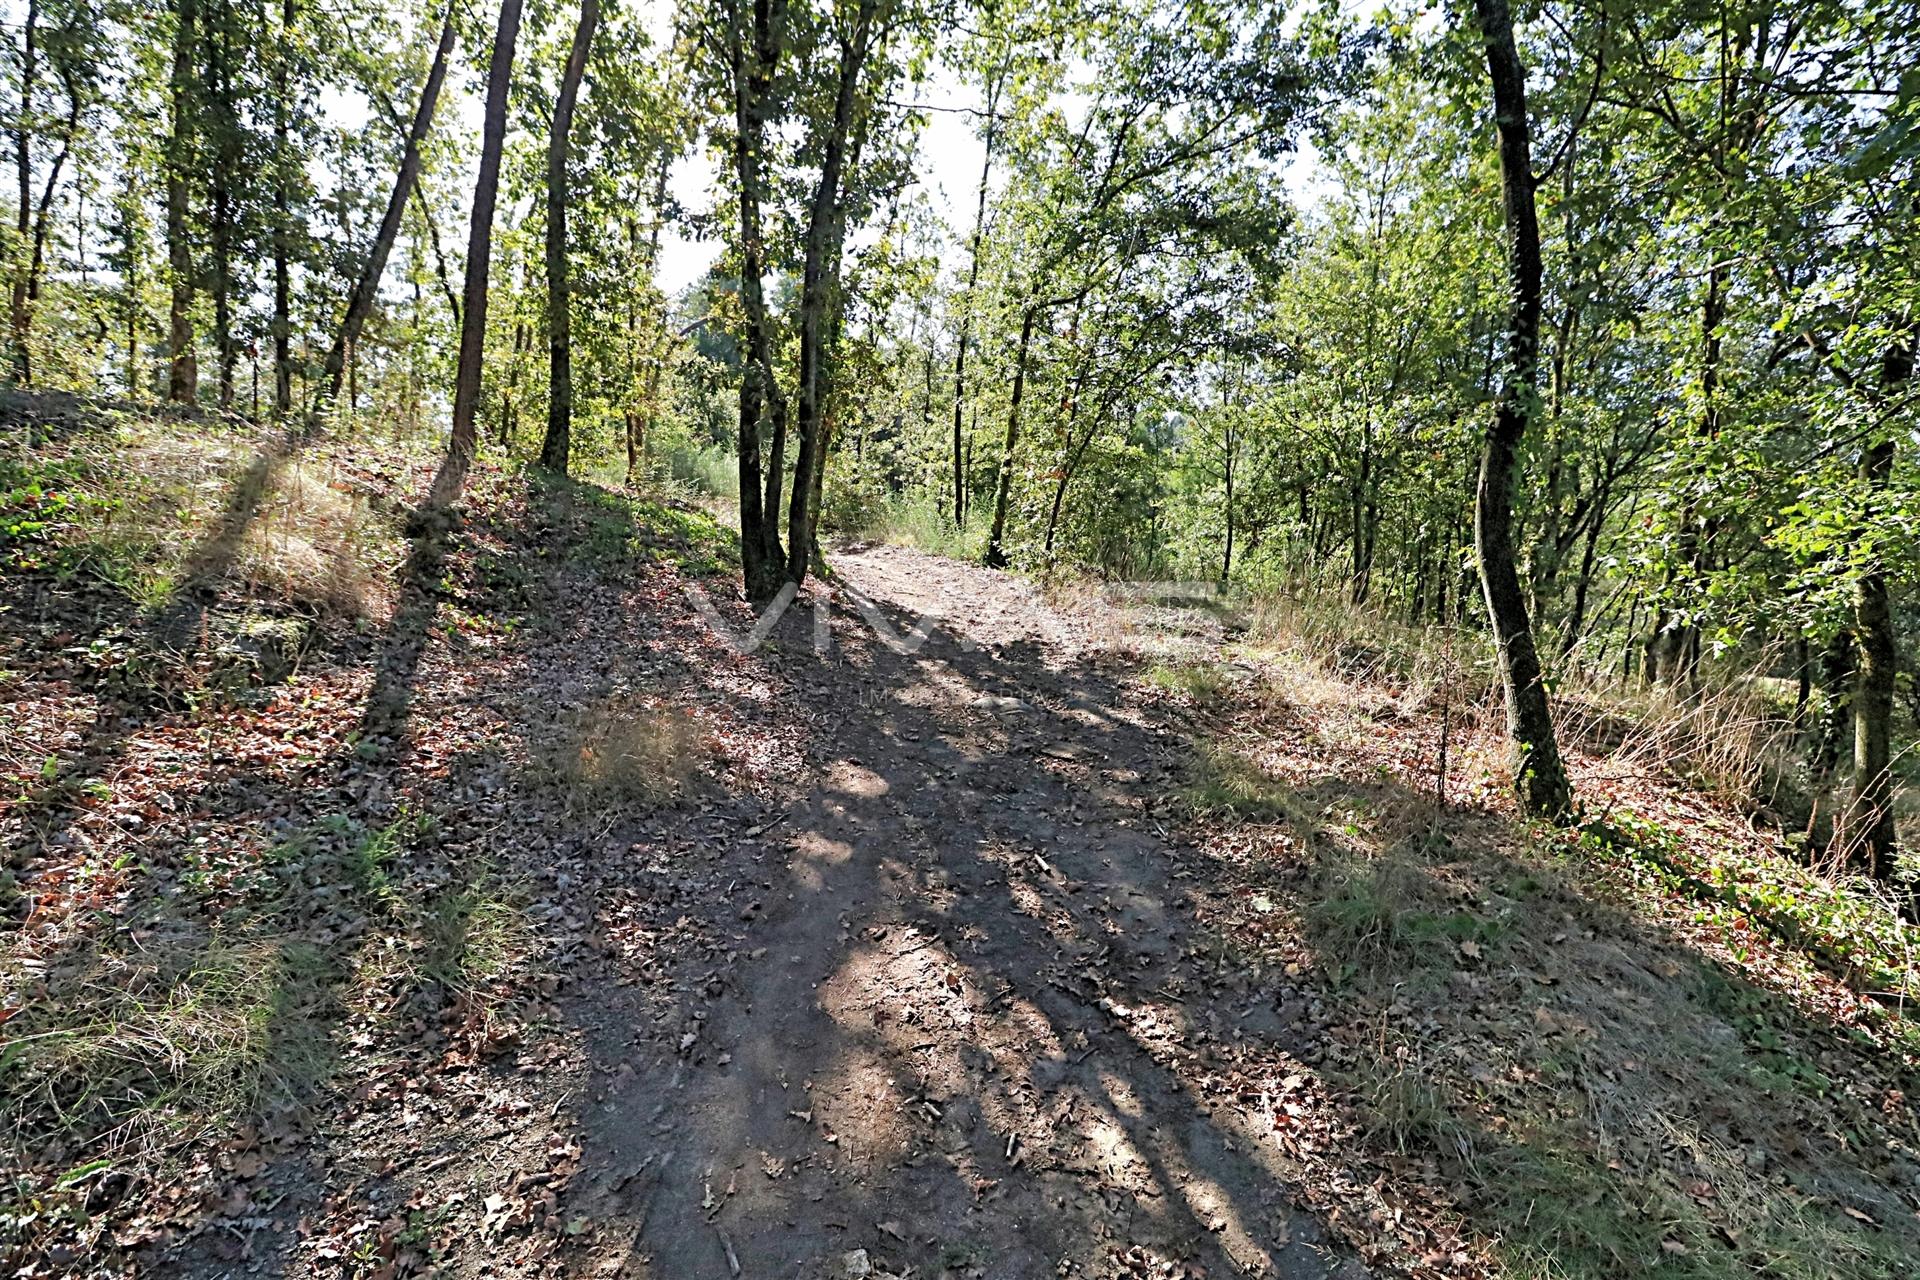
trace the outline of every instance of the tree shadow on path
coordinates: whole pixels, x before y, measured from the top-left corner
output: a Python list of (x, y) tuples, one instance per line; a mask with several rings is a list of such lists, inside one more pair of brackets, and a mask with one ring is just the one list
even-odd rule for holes
[[(747, 855), (767, 870), (739, 912), (738, 962), (688, 1038), (580, 1118), (589, 1186), (647, 1170), (596, 1209), (629, 1225), (635, 1242), (617, 1264), (633, 1275), (831, 1274), (846, 1251), (865, 1249), (875, 1265), (927, 1275), (1183, 1274), (1356, 1275), (1363, 1271), (1290, 1196), (1288, 1163), (1239, 1111), (1205, 1046), (1234, 1033), (1179, 900), (1195, 871), (1131, 809), (1099, 798), (1075, 769), (1140, 777), (1161, 767), (1167, 748), (1116, 680), (1057, 647), (1026, 641), (989, 647), (938, 634), (913, 653), (895, 652), (844, 608), (835, 616), (826, 730), (810, 747), (819, 781)], [(791, 678), (818, 680), (817, 658), (802, 654), (813, 619), (796, 611), (775, 635), (792, 647), (769, 663)], [(602, 1042), (600, 1068), (616, 1078), (635, 1055), (628, 1043)], [(910, 634), (913, 618), (882, 604), (895, 635)]]

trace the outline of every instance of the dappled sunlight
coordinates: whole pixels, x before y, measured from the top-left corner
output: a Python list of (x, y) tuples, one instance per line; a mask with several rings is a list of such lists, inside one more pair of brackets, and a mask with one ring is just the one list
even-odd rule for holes
[(794, 856), (788, 860), (787, 866), (798, 887), (807, 892), (818, 893), (826, 887), (827, 869), (847, 863), (853, 856), (853, 848), (848, 842), (832, 839), (813, 831), (804, 831), (795, 835), (788, 845)]
[(890, 785), (882, 775), (852, 761), (837, 761), (827, 771), (825, 784), (828, 789), (861, 800), (873, 800), (885, 796), (890, 789)]
[[(237, 1068), (289, 1075), (248, 1037), (264, 1017), (282, 1046), (324, 1022), (318, 1076), (332, 1105), (305, 1136), (207, 1165), (206, 1184), (247, 1193), (189, 1211), (216, 1225), (295, 1208), (262, 1232), (275, 1266), (410, 1257), (481, 1240), (507, 1273), (818, 1276), (839, 1280), (858, 1254), (875, 1275), (1155, 1277), (1208, 1274), (1486, 1276), (1666, 1258), (1754, 1257), (1804, 1280), (1827, 1258), (1869, 1276), (1902, 1246), (1901, 1149), (1861, 1148), (1906, 1119), (1903, 1085), (1826, 1030), (1881, 1031), (1838, 975), (1755, 980), (1788, 949), (1737, 915), (1647, 898), (1614, 853), (1517, 824), (1479, 778), (1490, 726), (1456, 705), (1444, 805), (1433, 766), (1447, 696), (1415, 681), (1341, 684), (1308, 669), (1287, 692), (1253, 653), (1215, 662), (1218, 628), (1198, 618), (1156, 669), (1134, 652), (1079, 652), (1010, 594), (967, 648), (942, 631), (914, 654), (894, 653), (845, 608), (823, 657), (801, 615), (746, 657), (714, 641), (665, 558), (622, 570), (639, 527), (597, 499), (579, 498), (577, 526), (530, 541), (514, 515), (538, 488), (480, 473), (498, 510), (412, 565), (390, 627), (351, 662), (328, 648), (268, 691), (115, 726), (132, 767), (75, 772), (50, 825), (23, 948), (140, 892), (156, 826), (201, 838), (174, 881), (218, 905), (222, 950), (181, 962), (178, 993), (115, 1018), (128, 1035), (210, 1046)], [(1751, 833), (1701, 801), (1661, 791), (1659, 814), (1731, 858)], [(848, 570), (902, 635), (911, 619), (867, 580), (893, 553), (874, 549)], [(62, 703), (73, 734), (117, 706), (105, 692)], [(956, 566), (956, 593), (1002, 590), (1003, 579)], [(275, 866), (302, 870), (278, 898), (258, 889)], [(309, 827), (330, 834), (303, 854), (280, 846)]]

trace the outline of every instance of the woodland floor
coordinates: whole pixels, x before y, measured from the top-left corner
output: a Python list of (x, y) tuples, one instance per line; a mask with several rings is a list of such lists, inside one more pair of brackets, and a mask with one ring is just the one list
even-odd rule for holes
[[(268, 497), (220, 504), (171, 596), (137, 605), (102, 580), (16, 559), (5, 578), (6, 840), (20, 895), (8, 991), (10, 1120), (21, 1127), (5, 1257), (16, 1275), (839, 1277), (1908, 1276), (1920, 1247), (1909, 1025), (1798, 950), (1504, 811), (1489, 732), (1472, 709), (1452, 708), (1449, 805), (1433, 797), (1441, 713), (1430, 689), (1264, 649), (1213, 608), (1045, 596), (1025, 580), (891, 546), (846, 546), (757, 651), (741, 655), (704, 621), (696, 591), (745, 633), (711, 522), (686, 508), (483, 469), (461, 531), (404, 559), (397, 526), (428, 464), (243, 449), (220, 475)], [(352, 552), (377, 568), (354, 623), (321, 623), (292, 660), (222, 701), (201, 662), (185, 694), (138, 657), (190, 649), (240, 582), (247, 530), (297, 478), (386, 523)], [(1758, 839), (1749, 825), (1679, 787), (1576, 751), (1585, 791), (1688, 834), (1689, 848)], [(103, 1009), (63, 1024), (50, 1007)]]

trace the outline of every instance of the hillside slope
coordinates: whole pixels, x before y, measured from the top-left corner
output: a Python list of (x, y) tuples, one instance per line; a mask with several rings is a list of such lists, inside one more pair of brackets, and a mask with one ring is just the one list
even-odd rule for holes
[[(1506, 811), (1472, 681), (1410, 679), (1383, 662), (1331, 662), (1215, 609), (1048, 600), (1020, 579), (893, 547), (854, 548), (750, 650), (723, 529), (688, 505), (483, 468), (451, 536), (410, 545), (405, 520), (433, 459), (376, 441), (298, 443), (99, 406), (10, 401), (5, 415), (35, 437), (6, 462), (0, 592), (9, 939), (1, 1086), (16, 1147), (0, 1246), (17, 1274), (830, 1276), (1903, 1276), (1920, 1249), (1911, 1025), (1869, 994), (1910, 979), (1890, 920), (1814, 906), (1764, 836), (1685, 789), (1596, 748), (1575, 762), (1607, 820), (1573, 835), (1526, 829)], [(1451, 753), (1443, 807), (1434, 774), (1443, 731)]]

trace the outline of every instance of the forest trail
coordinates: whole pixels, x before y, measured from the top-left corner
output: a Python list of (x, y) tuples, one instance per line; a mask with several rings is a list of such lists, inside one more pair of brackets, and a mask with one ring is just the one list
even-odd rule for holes
[[(1211, 886), (1153, 815), (1185, 744), (1139, 705), (1111, 658), (1121, 618), (1107, 608), (1057, 612), (1017, 579), (900, 548), (871, 547), (833, 558), (843, 599), (816, 704), (830, 726), (816, 745), (815, 784), (740, 849), (763, 878), (739, 908), (752, 944), (705, 1013), (690, 1060), (654, 1062), (582, 1119), (583, 1175), (606, 1186), (635, 1170), (621, 1205), (636, 1218), (626, 1274), (650, 1277), (912, 1274), (917, 1276), (1196, 1275), (1355, 1276), (1365, 1271), (1325, 1245), (1315, 1219), (1289, 1206), (1288, 1175), (1248, 1118), (1208, 1097), (1208, 1084), (1227, 1070), (1220, 1046), (1285, 1031), (1202, 958), (1187, 907)], [(902, 641), (891, 646), (845, 597), (863, 598)], [(616, 1025), (601, 1019), (608, 1053), (620, 1054)], [(944, 619), (918, 634), (910, 623), (932, 613)]]
[[(1435, 768), (1462, 682), (1381, 671), (1384, 651), (1350, 631), (1317, 642), (1202, 601), (1080, 595), (899, 547), (846, 546), (788, 610), (756, 627), (714, 523), (695, 506), (482, 466), (457, 536), (408, 545), (373, 496), (421, 489), (431, 470), (308, 460), (286, 468), (226, 587), (186, 593), (210, 639), (175, 653), (167, 610), (138, 611), (112, 583), (39, 571), (0, 581), (19, 628), (0, 637), (20, 794), (0, 822), (19, 849), (30, 924), (15, 937), (26, 1047), (8, 1099), (30, 1140), (42, 1213), (15, 1254), (51, 1275), (336, 1278), (1085, 1280), (1401, 1276), (1422, 1280), (1537, 1274), (1543, 1257), (1575, 1276), (1905, 1276), (1916, 1239), (1904, 1022), (1855, 985), (1668, 881), (1644, 885), (1632, 851), (1527, 830), (1503, 806), (1492, 716), (1460, 711), (1443, 806)], [(1582, 787), (1646, 829), (1676, 832), (1660, 857), (1762, 859), (1767, 836), (1625, 755), (1575, 754)], [(312, 557), (319, 588), (365, 592), (301, 628), (295, 653), (269, 648), (274, 569), (307, 565), (305, 537), (346, 521), (347, 494), (366, 502), (349, 558)]]

